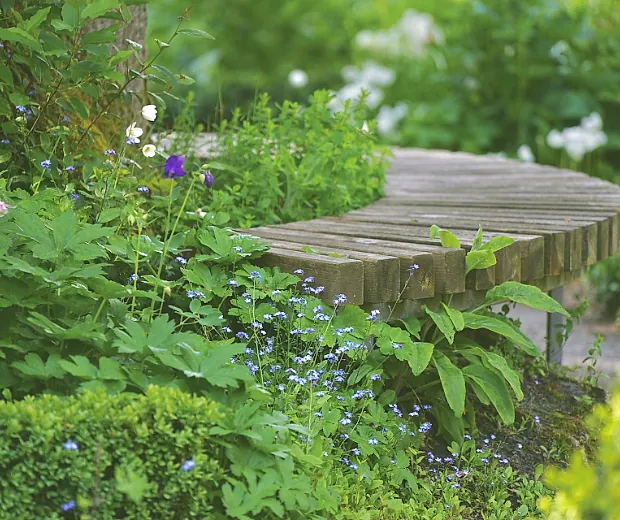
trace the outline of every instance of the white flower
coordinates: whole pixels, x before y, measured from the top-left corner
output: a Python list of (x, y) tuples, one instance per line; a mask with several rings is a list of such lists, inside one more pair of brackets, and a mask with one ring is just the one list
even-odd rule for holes
[(427, 45), (433, 43), (443, 43), (444, 39), (443, 34), (434, 23), (432, 17), (428, 14), (419, 13), (409, 8), (403, 15), (396, 28), (404, 38), (409, 51), (416, 56), (422, 56)]
[(564, 137), (562, 133), (554, 129), (549, 132), (546, 139), (547, 145), (551, 148), (556, 149), (561, 149), (564, 145)]
[(157, 116), (157, 109), (155, 105), (151, 104), (149, 105), (145, 105), (142, 109), (141, 113), (143, 118), (148, 121), (152, 122), (156, 120)]
[(405, 102), (399, 102), (393, 107), (386, 105), (382, 106), (377, 116), (377, 131), (382, 135), (389, 135), (393, 133), (397, 125), (406, 115), (408, 108)]
[(151, 158), (155, 156), (156, 152), (156, 147), (151, 144), (147, 144), (143, 146), (142, 151), (143, 155), (148, 158)]
[(601, 116), (597, 112), (593, 112), (589, 115), (581, 119), (581, 127), (588, 131), (592, 132), (601, 131), (603, 127), (603, 122)]
[(306, 72), (300, 69), (295, 69), (290, 72), (288, 76), (288, 80), (289, 84), (295, 88), (301, 88), (305, 87), (308, 83), (308, 76)]
[(393, 70), (381, 66), (374, 62), (371, 61), (364, 63), (363, 68), (360, 72), (359, 81), (362, 85), (386, 87), (392, 85), (395, 79), (395, 74)]
[(143, 130), (135, 125), (138, 123), (134, 122), (126, 129), (126, 134), (127, 138), (133, 138), (135, 144), (140, 142), (140, 138), (143, 134)]
[(564, 141), (564, 147), (568, 155), (575, 161), (581, 161), (586, 153), (590, 151), (587, 142), (587, 131), (580, 127), (570, 127), (563, 130), (562, 134)]
[(518, 149), (517, 154), (520, 160), (527, 163), (531, 163), (535, 161), (535, 157), (531, 149), (528, 145), (524, 144), (525, 145), (521, 145)]
[(362, 132), (366, 133), (367, 135), (370, 131), (369, 126), (367, 121), (364, 121), (362, 127)]

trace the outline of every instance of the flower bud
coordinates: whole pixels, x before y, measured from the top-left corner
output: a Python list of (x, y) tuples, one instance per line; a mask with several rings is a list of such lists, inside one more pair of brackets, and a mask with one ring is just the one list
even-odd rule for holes
[(164, 296), (170, 296), (172, 291), (170, 287), (165, 287), (163, 292), (164, 294)]
[(207, 187), (210, 188), (212, 187), (214, 182), (214, 178), (211, 172), (207, 170), (206, 169), (205, 173), (201, 174), (200, 175), (201, 182)]

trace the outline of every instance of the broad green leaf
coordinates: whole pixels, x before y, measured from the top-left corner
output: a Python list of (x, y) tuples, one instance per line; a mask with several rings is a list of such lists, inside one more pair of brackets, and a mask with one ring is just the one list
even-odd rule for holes
[[(0, 82), (4, 83), (10, 86), (12, 86), (14, 82), (12, 73), (10, 69), (4, 64), (0, 62)], [(0, 162), (6, 162), (4, 160)]]
[(447, 340), (450, 345), (454, 342), (455, 330), (454, 324), (448, 315), (442, 307), (439, 313), (432, 311), (425, 305), (422, 305), (423, 309), (426, 313), (432, 320)]
[(194, 36), (207, 39), (211, 39), (214, 40), (215, 38), (211, 35), (202, 30), (194, 28), (190, 28), (186, 29), (182, 29), (177, 32), (180, 34)]
[(456, 236), (452, 233), (446, 230), (441, 229), (438, 225), (432, 225), (430, 231), (430, 240), (434, 239), (438, 236), (443, 248), (444, 247), (449, 248), (461, 248), (460, 242)]
[(413, 317), (409, 317), (401, 319), (395, 321), (402, 323), (410, 334), (418, 339), (420, 339), (421, 326), (420, 322), (417, 318)]
[(94, 277), (87, 282), (92, 291), (103, 298), (107, 299), (128, 297), (130, 293), (128, 287), (102, 277)]
[(521, 386), (521, 382), (519, 376), (508, 364), (505, 358), (498, 354), (486, 350), (478, 346), (476, 346), (471, 348), (462, 350), (461, 352), (472, 352), (481, 358), (484, 365), (495, 370), (500, 373), (512, 388), (518, 400), (522, 400), (524, 396)]
[(24, 357), (24, 361), (15, 361), (11, 366), (23, 374), (33, 377), (46, 380), (52, 378), (57, 378), (61, 379), (65, 373), (59, 363), (61, 357), (57, 354), (53, 354), (48, 357), (47, 361), (44, 363), (39, 355), (31, 352)]
[(456, 417), (452, 410), (443, 402), (433, 402), (433, 414), (437, 417), (437, 421), (440, 433), (452, 441), (461, 442), (464, 436), (464, 428), (463, 419)]
[(71, 31), (73, 31), (77, 29), (79, 25), (79, 12), (77, 8), (71, 2), (65, 1), (62, 6), (61, 12), (62, 20)]
[(195, 83), (195, 80), (189, 76), (188, 76), (184, 74), (178, 74), (174, 76), (176, 77), (175, 78), (178, 83), (182, 85), (191, 85)]
[(59, 362), (61, 367), (67, 372), (77, 377), (85, 379), (96, 379), (99, 373), (96, 367), (90, 363), (90, 361), (84, 356), (76, 355), (70, 357), (72, 361), (62, 360)]
[(476, 382), (486, 394), (498, 412), (503, 422), (508, 425), (514, 423), (515, 413), (512, 397), (503, 378), (494, 372), (481, 365), (475, 364), (471, 364), (462, 369), (462, 373), (468, 378)]
[(510, 324), (496, 317), (492, 317), (478, 314), (468, 313), (463, 313), (463, 317), (465, 322), (465, 328), (477, 330), (480, 329), (486, 329), (507, 338), (518, 346), (529, 355), (536, 357), (543, 355), (536, 345), (519, 330)]
[(569, 313), (555, 300), (536, 287), (512, 281), (507, 281), (495, 287), (488, 291), (484, 302), (484, 306), (491, 305), (503, 301), (508, 300), (526, 305), (536, 309), (551, 313), (559, 313), (568, 317)]
[(434, 344), (426, 342), (413, 342), (413, 348), (411, 351), (411, 355), (407, 360), (414, 376), (420, 375), (427, 367), (432, 357), (434, 348)]
[(118, 0), (92, 0), (80, 11), (80, 21), (85, 21), (90, 19), (94, 19), (102, 16), (112, 9), (118, 8), (120, 5)]
[(442, 306), (444, 310), (452, 322), (454, 327), (457, 331), (462, 331), (464, 328), (464, 320), (460, 311), (456, 309), (450, 307), (442, 302)]
[(464, 411), (466, 391), (465, 390), (465, 383), (462, 371), (450, 361), (450, 359), (436, 350), (433, 354), (434, 365), (437, 369), (448, 404), (453, 411), (456, 417), (461, 417)]
[(18, 27), (11, 27), (9, 28), (0, 28), (0, 40), (21, 44), (31, 49), (36, 50), (41, 52), (42, 50), (40, 42), (29, 33)]
[(99, 359), (99, 378), (106, 380), (118, 380), (123, 381), (127, 379), (127, 377), (120, 364), (117, 360), (104, 357)]
[(57, 251), (62, 252), (66, 250), (71, 244), (77, 231), (77, 217), (73, 211), (65, 211), (52, 221), (52, 233)]
[(112, 43), (116, 41), (117, 35), (117, 30), (121, 27), (118, 23), (114, 25), (101, 30), (95, 31), (88, 31), (82, 39), (82, 45), (95, 44), (108, 43)]
[(475, 395), (482, 404), (486, 405), (490, 405), (491, 403), (490, 397), (488, 395), (480, 385), (473, 379), (469, 379), (468, 382), (474, 391)]
[(71, 105), (80, 116), (83, 119), (88, 119), (89, 115), (89, 111), (87, 107), (84, 103), (83, 101), (78, 98), (71, 98)]
[(478, 250), (476, 251), (469, 251), (466, 255), (466, 273), (470, 272), (477, 269), (485, 269), (492, 266), (496, 264), (497, 261), (495, 255), (492, 251), (488, 250)]
[(494, 253), (500, 250), (513, 244), (514, 242), (513, 238), (502, 236), (498, 236), (500, 237), (495, 237), (483, 244), (480, 248), (480, 250), (488, 250)]
[(23, 23), (23, 29), (27, 32), (32, 32), (36, 28), (37, 28), (44, 22), (48, 15), (52, 7), (48, 7), (38, 11), (30, 18)]
[(382, 331), (377, 340), (377, 344), (379, 347), (382, 354), (389, 355), (393, 355), (401, 361), (409, 359), (412, 355), (413, 343), (408, 332), (399, 328), (391, 327), (386, 325), (380, 330)]

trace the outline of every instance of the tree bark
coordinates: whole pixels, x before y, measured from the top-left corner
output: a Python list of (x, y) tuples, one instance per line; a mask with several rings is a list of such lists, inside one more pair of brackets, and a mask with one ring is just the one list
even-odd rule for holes
[[(132, 16), (131, 21), (123, 26), (118, 32), (116, 42), (110, 46), (116, 51), (132, 48), (127, 41), (127, 39), (142, 45), (142, 49), (140, 53), (140, 58), (144, 63), (147, 54), (146, 43), (146, 34), (148, 18), (146, 3), (141, 5), (136, 5), (128, 6)], [(130, 107), (130, 110), (124, 109), (123, 118), (127, 120), (139, 113), (144, 100), (145, 81), (139, 78), (132, 80), (130, 91), (133, 92), (131, 105), (124, 104), (123, 107)], [(108, 27), (118, 22), (116, 20), (104, 19), (96, 19), (87, 27), (87, 31), (97, 31)], [(130, 68), (136, 69), (140, 67), (137, 58), (131, 58), (128, 63)]]

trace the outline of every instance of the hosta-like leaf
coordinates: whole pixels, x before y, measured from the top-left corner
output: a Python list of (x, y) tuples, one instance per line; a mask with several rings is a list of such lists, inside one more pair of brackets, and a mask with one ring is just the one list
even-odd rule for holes
[(490, 240), (482, 245), (479, 250), (488, 250), (493, 252), (493, 253), (497, 252), (502, 249), (511, 245), (514, 243), (514, 239), (510, 237), (502, 236), (498, 236), (500, 237), (495, 237)]
[(515, 413), (512, 397), (503, 378), (493, 371), (481, 365), (476, 364), (472, 364), (462, 369), (462, 374), (474, 381), (478, 384), (488, 397), (498, 412), (502, 420), (506, 424), (510, 424), (514, 423)]
[(492, 368), (501, 374), (511, 387), (519, 400), (523, 399), (523, 393), (519, 376), (508, 364), (505, 358), (500, 355), (493, 352), (490, 352), (480, 347), (474, 347), (463, 351), (464, 353), (468, 351), (477, 354), (487, 368)]
[(463, 374), (459, 368), (452, 363), (448, 357), (436, 350), (433, 354), (433, 359), (435, 367), (437, 368), (440, 379), (448, 404), (453, 411), (456, 417), (461, 417), (464, 411), (465, 401), (465, 383)]
[(486, 329), (507, 338), (518, 346), (529, 355), (536, 357), (543, 355), (536, 345), (519, 330), (510, 324), (496, 317), (492, 317), (484, 315), (469, 313), (463, 313), (466, 328), (477, 330), (480, 329)]
[(555, 300), (536, 287), (519, 283), (514, 281), (508, 281), (491, 289), (487, 292), (484, 304), (485, 306), (507, 300), (526, 305), (536, 309), (551, 313), (558, 313), (568, 317), (569, 313)]
[(464, 328), (464, 320), (462, 314), (459, 310), (452, 308), (442, 302), (442, 306), (445, 312), (453, 323), (454, 327), (457, 331), (462, 331)]
[(455, 330), (454, 324), (443, 307), (438, 313), (430, 310), (427, 306), (423, 305), (423, 309), (426, 313), (432, 320), (445, 337), (450, 345), (454, 342)]
[(450, 248), (461, 248), (460, 242), (456, 236), (452, 233), (448, 231), (443, 229), (436, 225), (432, 225), (430, 231), (430, 240), (434, 239), (438, 237), (443, 247)]
[(434, 349), (434, 344), (426, 342), (415, 342), (411, 350), (411, 354), (407, 361), (412, 371), (413, 375), (417, 376), (425, 370), (430, 362)]
[(492, 266), (496, 265), (497, 261), (495, 255), (492, 251), (486, 250), (479, 250), (475, 251), (469, 251), (466, 256), (466, 273), (479, 269), (485, 269)]

